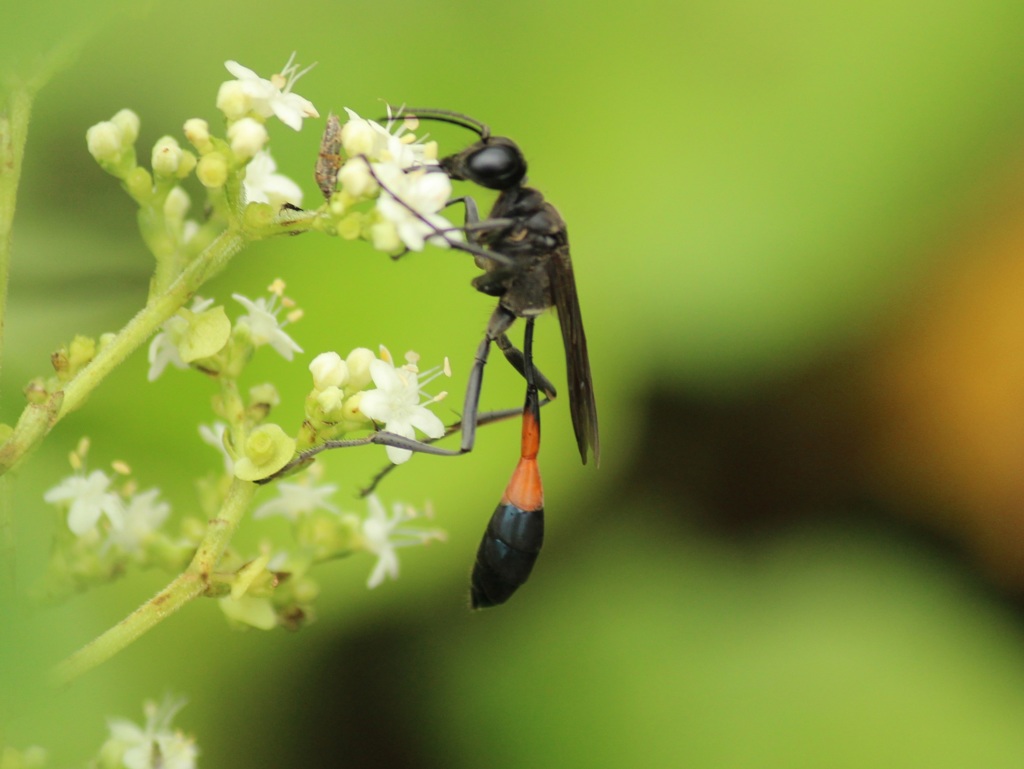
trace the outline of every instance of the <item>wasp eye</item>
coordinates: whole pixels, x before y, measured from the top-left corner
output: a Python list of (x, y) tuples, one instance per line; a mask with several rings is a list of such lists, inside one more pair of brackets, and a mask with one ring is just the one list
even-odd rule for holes
[(476, 183), (491, 189), (508, 189), (520, 183), (526, 172), (526, 163), (521, 153), (516, 147), (502, 144), (491, 144), (483, 147), (472, 154), (466, 161), (467, 176)]

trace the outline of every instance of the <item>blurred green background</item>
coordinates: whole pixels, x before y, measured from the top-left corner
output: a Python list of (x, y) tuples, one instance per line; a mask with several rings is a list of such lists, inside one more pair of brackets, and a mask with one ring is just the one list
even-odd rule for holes
[[(1, 60), (7, 73), (25, 71), (37, 55), (75, 31), (95, 27), (79, 55), (38, 97), (15, 227), (0, 418), (13, 422), (24, 403), (19, 391), (63, 340), (119, 328), (143, 302), (151, 265), (136, 231), (132, 204), (85, 152), (85, 128), (127, 106), (142, 116), (141, 148), (195, 116), (217, 120), (214, 99), (228, 58), (269, 75), (297, 49), (299, 62), (319, 62), (297, 89), (324, 113), (347, 106), (374, 117), (388, 101), (468, 112), (521, 144), (532, 178), (568, 221), (604, 436), (601, 468), (579, 466), (565, 402), (545, 408), (542, 456), (550, 530), (532, 581), (504, 608), (472, 615), (465, 609), (467, 577), (481, 531), (516, 461), (517, 425), (483, 429), (473, 455), (452, 460), (420, 456), (387, 480), (386, 498), (433, 502), (449, 543), (402, 552), (402, 579), (367, 593), (368, 557), (320, 569), (319, 620), (297, 634), (230, 631), (212, 601), (190, 606), (112, 661), (62, 692), (35, 689), (31, 676), (109, 627), (165, 584), (164, 576), (144, 573), (3, 627), (11, 680), (0, 683), (17, 715), (5, 728), (10, 743), (48, 745), (58, 767), (82, 760), (103, 741), (106, 715), (138, 716), (141, 701), (173, 690), (191, 699), (177, 721), (200, 739), (202, 766), (585, 767), (1019, 767), (1024, 765), (1024, 558), (1024, 45), (1024, 5), (1016, 1), (756, 2), (514, 3), (180, 2), (133, 6), (39, 2), (5, 10)], [(279, 275), (307, 315), (291, 330), (306, 352), (293, 366), (264, 354), (248, 373), (252, 384), (272, 378), (284, 395), (278, 422), (300, 419), (309, 359), (319, 351), (386, 344), (396, 353), (415, 348), (428, 366), (449, 354), (459, 395), (492, 303), (467, 285), (477, 271), (463, 255), (433, 250), (393, 262), (366, 246), (307, 236), (260, 244), (238, 257), (203, 295), (256, 294)], [(213, 387), (196, 374), (172, 371), (149, 385), (141, 350), (81, 410), (58, 427), (18, 478), (19, 567), (31, 577), (44, 557), (51, 516), (41, 494), (67, 472), (66, 455), (81, 435), (92, 436), (91, 463), (128, 460), (143, 487), (160, 485), (179, 516), (196, 511), (192, 479), (220, 462), (196, 437)], [(312, 169), (322, 123), (313, 120), (299, 135), (275, 126), (274, 157), (316, 203)], [(323, 458), (348, 510), (363, 511), (353, 494), (381, 463), (380, 449)], [(499, 364), (488, 369), (485, 408), (519, 404), (523, 385)], [(547, 317), (537, 330), (540, 367), (562, 382), (558, 322)], [(467, 138), (440, 126), (432, 133), (451, 151)], [(239, 541), (254, 544), (266, 530), (247, 520)]]

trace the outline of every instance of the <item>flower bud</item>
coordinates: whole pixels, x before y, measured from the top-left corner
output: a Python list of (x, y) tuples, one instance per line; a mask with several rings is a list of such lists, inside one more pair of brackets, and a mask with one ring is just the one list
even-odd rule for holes
[(264, 383), (250, 388), (249, 393), (251, 406), (262, 405), (272, 409), (280, 404), (280, 396), (275, 386), (271, 383)]
[(184, 133), (189, 142), (203, 155), (212, 150), (213, 146), (210, 136), (208, 122), (199, 118), (193, 118), (186, 121), (183, 127)]
[(182, 157), (182, 151), (176, 140), (168, 135), (157, 140), (152, 150), (152, 168), (155, 175), (172, 176), (176, 174)]
[(96, 342), (94, 338), (76, 335), (69, 346), (68, 355), (69, 368), (72, 376), (77, 374), (80, 370), (90, 363), (95, 356), (96, 352)]
[(349, 373), (347, 365), (336, 352), (325, 352), (315, 357), (308, 366), (313, 377), (315, 390), (323, 390), (329, 386), (340, 387), (348, 383)]
[(341, 414), (341, 419), (345, 424), (347, 429), (358, 429), (358, 427), (370, 421), (360, 409), (361, 401), (365, 391), (359, 391), (348, 398), (344, 403)]
[(266, 128), (261, 122), (249, 117), (240, 119), (228, 128), (227, 133), (231, 148), (239, 160), (248, 161), (264, 148), (269, 139)]
[(361, 237), (365, 221), (365, 217), (363, 213), (358, 211), (352, 211), (337, 223), (337, 232), (339, 236), (346, 240), (354, 240)]
[(37, 378), (30, 381), (23, 390), (29, 404), (39, 405), (45, 403), (49, 396), (45, 383), (41, 378)]
[(371, 382), (370, 363), (376, 359), (376, 355), (369, 349), (360, 347), (351, 351), (346, 359), (349, 376), (347, 391), (352, 392), (363, 389)]
[(165, 200), (163, 210), (165, 218), (176, 221), (182, 221), (187, 214), (190, 207), (190, 199), (186, 191), (181, 186), (175, 186), (168, 194)]
[(206, 188), (220, 188), (226, 183), (228, 174), (228, 163), (223, 155), (215, 152), (205, 155), (199, 159), (196, 171), (197, 178)]
[(338, 386), (329, 386), (318, 392), (316, 396), (316, 402), (325, 420), (330, 421), (336, 421), (342, 417), (342, 408), (344, 403), (343, 392)]
[(88, 150), (99, 163), (116, 163), (120, 158), (123, 147), (123, 135), (121, 130), (113, 121), (103, 121), (92, 126), (88, 129), (86, 134)]
[(238, 120), (250, 112), (253, 106), (251, 97), (247, 94), (241, 81), (231, 80), (221, 84), (217, 95), (216, 106), (224, 113), (228, 120)]
[(389, 221), (382, 221), (371, 225), (370, 232), (371, 241), (375, 249), (387, 253), (393, 253), (399, 251), (403, 248), (403, 243), (393, 222)]
[(355, 198), (371, 197), (377, 192), (378, 184), (371, 174), (368, 164), (361, 158), (354, 158), (345, 163), (339, 173), (339, 181), (343, 190)]
[(133, 111), (129, 109), (122, 109), (112, 117), (110, 122), (114, 124), (120, 129), (122, 140), (125, 145), (131, 145), (137, 140), (140, 128), (140, 120), (137, 114)]
[(197, 164), (197, 159), (194, 153), (188, 150), (182, 150), (181, 157), (177, 171), (177, 178), (182, 179), (186, 178), (195, 168)]

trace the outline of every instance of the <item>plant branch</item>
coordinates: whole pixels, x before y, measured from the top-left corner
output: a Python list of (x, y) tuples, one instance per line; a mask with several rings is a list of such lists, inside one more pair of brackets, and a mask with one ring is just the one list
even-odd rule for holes
[(36, 447), (57, 422), (80, 406), (105, 377), (143, 343), (198, 290), (203, 283), (221, 270), (247, 242), (247, 237), (241, 232), (229, 229), (216, 238), (181, 274), (164, 293), (154, 298), (111, 340), (101, 347), (94, 359), (60, 390), (53, 393), (43, 403), (31, 403), (22, 414), (12, 434), (0, 449), (0, 474), (13, 468)]
[(65, 685), (109, 659), (190, 601), (208, 592), (214, 581), (214, 569), (224, 553), (243, 515), (248, 508), (257, 488), (255, 484), (235, 479), (232, 483), (217, 517), (211, 520), (205, 536), (187, 569), (156, 595), (119, 623), (105, 632), (57, 665), (51, 672), (51, 681), (57, 685)]

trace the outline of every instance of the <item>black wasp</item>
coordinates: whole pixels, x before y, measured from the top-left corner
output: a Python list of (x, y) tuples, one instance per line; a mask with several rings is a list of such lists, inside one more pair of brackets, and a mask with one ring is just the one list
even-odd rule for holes
[[(537, 463), (540, 440), (540, 406), (557, 395), (553, 384), (533, 365), (532, 344), (535, 318), (553, 306), (557, 309), (566, 357), (570, 411), (581, 459), (585, 465), (590, 452), (599, 463), (600, 451), (597, 414), (586, 341), (569, 252), (567, 228), (560, 214), (536, 189), (525, 186), (527, 163), (519, 147), (509, 138), (492, 135), (488, 126), (465, 115), (438, 109), (408, 109), (406, 117), (454, 124), (475, 132), (480, 138), (464, 150), (439, 160), (438, 168), (454, 180), (467, 181), (500, 192), (488, 216), (481, 220), (476, 202), (469, 195), (449, 202), (465, 204), (465, 243), (438, 230), (452, 248), (472, 253), (483, 274), (471, 281), (476, 290), (499, 299), (476, 353), (467, 388), (461, 423), (449, 430), (462, 429), (461, 449), (452, 451), (382, 431), (363, 439), (328, 441), (304, 453), (282, 473), (326, 449), (376, 443), (435, 454), (458, 455), (472, 450), (477, 426), (509, 416), (509, 412), (478, 413), (484, 367), (493, 342), (528, 383), (522, 417), (521, 457), (500, 502), (492, 515), (479, 547), (471, 581), (472, 608), (485, 608), (503, 603), (527, 580), (543, 543), (543, 489)], [(336, 121), (329, 121), (316, 178), (327, 197), (331, 193), (339, 164), (339, 133)], [(515, 347), (506, 334), (517, 318), (526, 319), (522, 351)], [(379, 178), (381, 188), (392, 194)]]
[[(476, 289), (499, 300), (477, 352), (467, 388), (462, 423), (462, 452), (470, 450), (474, 442), (483, 370), (493, 341), (527, 382), (520, 460), (484, 534), (472, 573), (471, 602), (476, 609), (504, 603), (528, 578), (543, 542), (543, 490), (536, 459), (540, 442), (540, 404), (538, 388), (549, 398), (555, 398), (555, 388), (533, 364), (532, 345), (534, 318), (553, 306), (558, 312), (566, 358), (570, 410), (579, 451), (584, 465), (590, 451), (599, 463), (600, 448), (597, 416), (586, 339), (574, 280), (566, 224), (556, 209), (534, 188), (526, 186), (527, 161), (517, 144), (509, 138), (492, 135), (488, 126), (465, 115), (442, 110), (411, 109), (407, 112), (416, 118), (451, 123), (475, 132), (480, 139), (460, 152), (440, 160), (439, 165), (453, 180), (468, 181), (500, 192), (487, 218), (480, 219), (475, 201), (469, 196), (461, 199), (467, 209), (465, 227), (471, 251), (483, 273), (471, 282)], [(517, 317), (527, 320), (522, 352), (511, 343), (506, 334)], [(456, 249), (465, 245), (451, 240)]]

